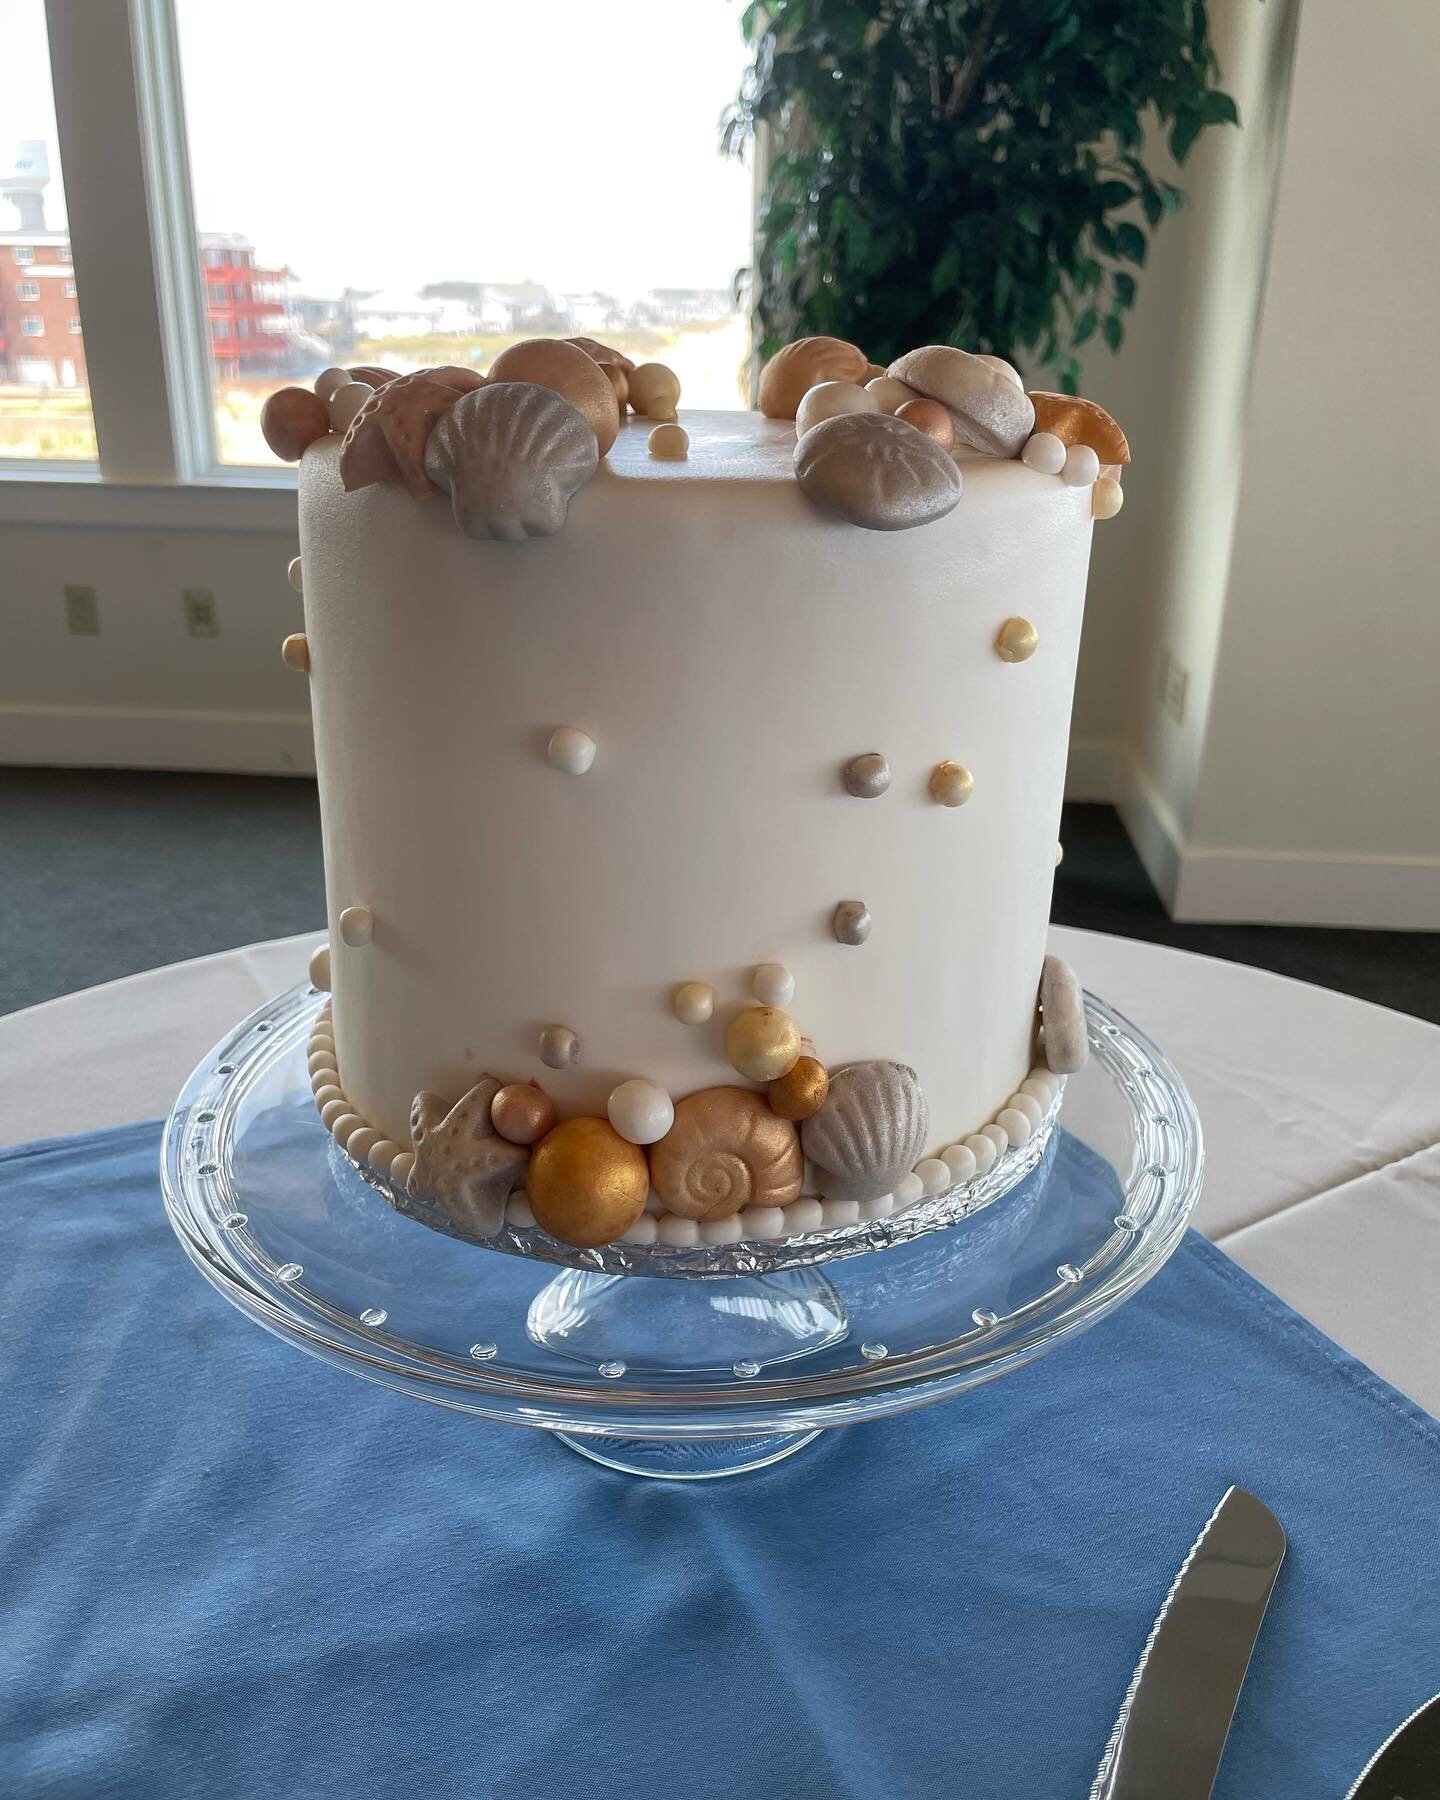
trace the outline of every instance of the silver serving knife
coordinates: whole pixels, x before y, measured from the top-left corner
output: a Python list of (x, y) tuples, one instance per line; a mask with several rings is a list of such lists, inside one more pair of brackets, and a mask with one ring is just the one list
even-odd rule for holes
[(1286, 1549), (1284, 1533), (1278, 1521), (1258, 1499), (1238, 1487), (1229, 1488), (1184, 1560), (1148, 1637), (1090, 1791), (1089, 1800), (1209, 1800), (1254, 1644)]
[(1347, 1795), (1347, 1800), (1434, 1800), (1440, 1793), (1440, 1694), (1412, 1713), (1375, 1753)]

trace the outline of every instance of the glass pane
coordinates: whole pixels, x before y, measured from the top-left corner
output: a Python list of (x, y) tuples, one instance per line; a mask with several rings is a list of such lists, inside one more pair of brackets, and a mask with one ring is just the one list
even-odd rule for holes
[(57, 142), (43, 0), (0, 0), (0, 461), (61, 458), (95, 460), (96, 451), (78, 299), (71, 260)]
[(738, 85), (744, 55), (734, 0), (555, 0), (548, 6), (476, 7), (472, 0), (432, 0), (410, 11), (383, 0), (249, 0), (240, 32), (233, 13), (206, 0), (178, 0), (190, 157), (207, 307), (221, 460), (275, 466), (258, 433), (259, 406), (280, 377), (302, 381), (330, 363), (378, 363), (401, 371), (444, 362), (486, 366), (504, 345), (526, 336), (586, 334), (678, 371), (685, 406), (739, 407), (748, 328), (733, 302), (733, 276), (750, 259), (750, 169), (718, 156), (718, 118)]

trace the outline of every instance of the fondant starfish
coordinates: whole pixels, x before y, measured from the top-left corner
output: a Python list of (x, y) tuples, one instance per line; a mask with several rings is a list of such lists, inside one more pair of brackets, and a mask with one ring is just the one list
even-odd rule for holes
[(469, 1237), (493, 1237), (503, 1221), (506, 1199), (523, 1184), (530, 1151), (498, 1136), (491, 1123), (491, 1103), (502, 1084), (486, 1074), (451, 1108), (440, 1095), (423, 1091), (416, 1096), (411, 1108), (411, 1131), (415, 1160), (408, 1184), (410, 1194), (431, 1200)]

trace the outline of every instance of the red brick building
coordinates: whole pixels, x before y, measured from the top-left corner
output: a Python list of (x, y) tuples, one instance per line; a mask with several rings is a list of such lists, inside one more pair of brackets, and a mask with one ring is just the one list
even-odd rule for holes
[(86, 381), (84, 345), (69, 243), (63, 232), (39, 231), (0, 232), (0, 380), (35, 386), (74, 387)]
[(212, 356), (216, 375), (225, 378), (273, 374), (280, 369), (288, 350), (289, 311), (286, 296), (289, 270), (257, 267), (251, 241), (237, 234), (201, 233), (200, 252)]

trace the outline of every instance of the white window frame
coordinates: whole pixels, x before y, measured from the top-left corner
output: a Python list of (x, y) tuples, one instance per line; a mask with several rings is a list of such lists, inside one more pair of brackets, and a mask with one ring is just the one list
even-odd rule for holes
[(20, 336), (31, 338), (44, 337), (46, 333), (45, 322), (43, 316), (37, 315), (22, 315), (20, 319)]
[[(135, 0), (99, 6), (92, 0), (44, 0), (59, 144), (70, 218), (65, 254), (75, 276), (66, 291), (105, 295), (84, 317), (85, 361), (99, 455), (94, 464), (0, 459), (0, 523), (170, 525), (191, 529), (280, 531), (294, 527), (296, 471), (225, 466), (220, 460), (215, 422), (205, 260), (194, 214), (174, 0)], [(759, 144), (755, 160), (757, 181), (763, 174), (766, 144)], [(28, 247), (18, 246), (15, 261), (34, 261)]]
[(12, 259), (16, 265), (30, 265), (34, 263), (34, 247), (23, 245), (17, 245), (12, 248)]
[(34, 280), (19, 280), (16, 287), (17, 298), (21, 301), (33, 301), (40, 299), (40, 291), (39, 282)]

